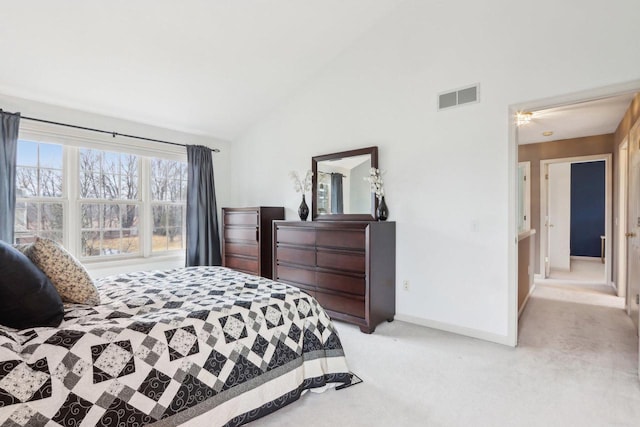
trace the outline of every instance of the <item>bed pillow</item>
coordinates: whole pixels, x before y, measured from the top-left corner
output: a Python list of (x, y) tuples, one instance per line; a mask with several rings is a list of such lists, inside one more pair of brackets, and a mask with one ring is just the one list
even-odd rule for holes
[(26, 256), (16, 249), (5, 243), (0, 241), (0, 324), (13, 328), (22, 329), (43, 326), (57, 327), (63, 319), (64, 309), (61, 299), (55, 288), (45, 274), (34, 265)]
[(28, 256), (35, 265), (42, 270), (51, 281), (64, 302), (76, 303), (90, 305), (98, 305), (100, 302), (99, 293), (88, 273), (75, 257), (74, 257), (55, 241), (44, 238), (36, 238), (36, 241), (28, 252)]
[(29, 257), (29, 253), (33, 245), (32, 243), (23, 243), (21, 244), (13, 244), (12, 247), (16, 249), (28, 257)]

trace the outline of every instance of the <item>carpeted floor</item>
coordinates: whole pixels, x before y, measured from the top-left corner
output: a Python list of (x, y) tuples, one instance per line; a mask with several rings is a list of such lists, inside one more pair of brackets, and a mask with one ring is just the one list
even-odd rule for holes
[(290, 406), (252, 424), (258, 426), (475, 426), (640, 426), (640, 382), (638, 378), (638, 341), (631, 321), (620, 307), (620, 299), (588, 289), (539, 284), (520, 320), (520, 344), (516, 349), (396, 321), (379, 326), (375, 333), (368, 336), (348, 324), (337, 323), (351, 368), (363, 379), (364, 383), (339, 391), (331, 390), (321, 394), (308, 394)]

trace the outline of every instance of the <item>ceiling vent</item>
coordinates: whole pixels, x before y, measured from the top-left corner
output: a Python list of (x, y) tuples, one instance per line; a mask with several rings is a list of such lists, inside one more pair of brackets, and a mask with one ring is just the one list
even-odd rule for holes
[(479, 83), (472, 86), (439, 94), (438, 99), (438, 110), (442, 110), (466, 104), (479, 102)]

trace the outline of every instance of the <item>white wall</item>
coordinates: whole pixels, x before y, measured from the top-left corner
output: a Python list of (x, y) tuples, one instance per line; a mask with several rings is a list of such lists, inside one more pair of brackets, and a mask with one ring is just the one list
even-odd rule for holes
[[(201, 135), (189, 134), (159, 127), (124, 120), (46, 104), (0, 94), (0, 108), (9, 112), (19, 112), (25, 116), (127, 134), (185, 144), (198, 144), (220, 149), (221, 153), (215, 153), (213, 159), (214, 163), (216, 186), (216, 197), (219, 208), (229, 204), (229, 194), (230, 170), (229, 166), (230, 150), (228, 142)], [(149, 269), (160, 269), (184, 266), (184, 256), (172, 257), (161, 256), (145, 259), (102, 262), (87, 262), (85, 265), (93, 277), (99, 277), (112, 274)], [(132, 139), (119, 137), (114, 140), (111, 136), (92, 132), (87, 132), (61, 127), (50, 127), (58, 132), (85, 136), (113, 144), (133, 145), (159, 151), (182, 152), (182, 148), (149, 142), (142, 142)], [(21, 127), (42, 128), (37, 122), (22, 120)]]
[[(251, 128), (232, 147), (232, 182), (231, 201), (233, 205), (285, 205), (288, 219), (295, 219), (299, 200), (288, 178), (288, 171), (310, 169), (311, 156), (373, 145), (379, 146), (380, 167), (385, 170), (386, 197), (391, 220), (397, 222), (397, 317), (502, 342), (508, 341), (508, 282), (509, 216), (508, 159), (509, 105), (637, 79), (640, 75), (640, 42), (635, 29), (640, 18), (637, 0), (600, 1), (544, 0), (533, 3), (492, 0), (482, 2), (406, 0), (391, 16), (379, 23), (284, 104)], [(437, 113), (436, 93), (479, 82), (481, 102)], [(410, 292), (400, 289), (403, 278), (411, 281)]]

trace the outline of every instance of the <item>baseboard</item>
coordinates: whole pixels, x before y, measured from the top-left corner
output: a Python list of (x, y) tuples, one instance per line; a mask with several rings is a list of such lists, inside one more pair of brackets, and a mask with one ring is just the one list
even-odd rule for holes
[[(617, 288), (617, 284), (614, 282), (610, 282), (613, 284), (615, 291), (615, 295), (619, 298), (625, 299), (626, 301), (626, 288), (625, 290), (621, 290)], [(626, 306), (626, 303), (625, 304)]]
[(426, 327), (482, 340), (513, 347), (513, 346), (509, 341), (509, 336), (495, 334), (471, 328), (464, 327), (447, 323), (401, 314), (396, 314), (394, 319), (400, 321)]
[(591, 261), (596, 262), (601, 262), (601, 258), (599, 257), (580, 256), (570, 256), (570, 259), (573, 260)]
[(526, 307), (526, 306), (530, 297), (535, 289), (535, 284), (534, 282), (530, 288), (530, 291), (525, 298), (521, 307), (518, 312), (518, 319)]
[(542, 274), (534, 274), (534, 282), (535, 280), (539, 280), (543, 279), (543, 278)]

